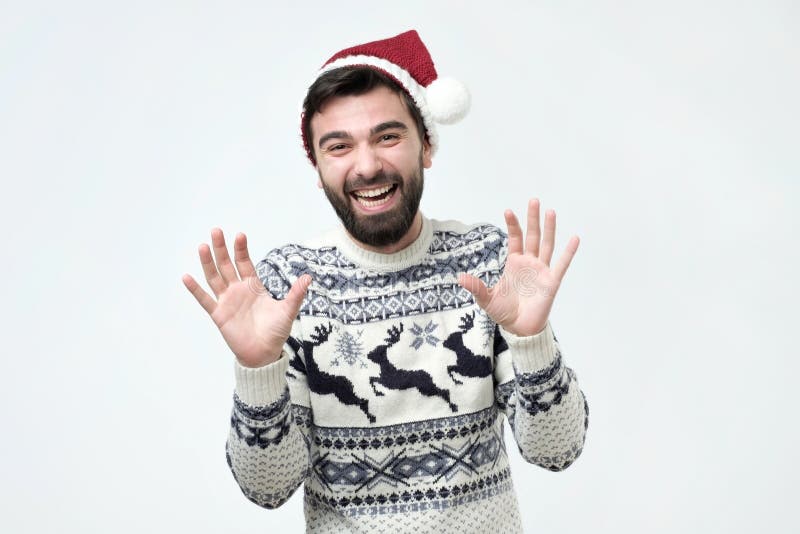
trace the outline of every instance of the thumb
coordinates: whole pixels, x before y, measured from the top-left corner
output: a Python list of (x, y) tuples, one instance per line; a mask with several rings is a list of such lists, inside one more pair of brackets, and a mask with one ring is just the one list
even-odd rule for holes
[(285, 298), (284, 301), (292, 318), (296, 317), (312, 280), (311, 276), (308, 274), (304, 274), (295, 280)]
[(460, 273), (458, 276), (458, 281), (460, 285), (474, 296), (476, 302), (481, 308), (485, 308), (490, 299), (489, 291), (483, 281), (473, 275), (466, 273)]

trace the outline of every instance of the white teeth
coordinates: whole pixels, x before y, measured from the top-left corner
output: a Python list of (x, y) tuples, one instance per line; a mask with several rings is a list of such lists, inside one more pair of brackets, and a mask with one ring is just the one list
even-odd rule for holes
[(371, 201), (365, 200), (359, 197), (356, 197), (357, 201), (362, 205), (366, 207), (374, 207), (382, 205), (388, 202), (392, 198), (394, 193), (392, 193), (385, 198), (375, 201)]
[(385, 186), (377, 189), (369, 190), (364, 190), (353, 193), (357, 196), (362, 197), (373, 197), (378, 196), (390, 190), (392, 186)]

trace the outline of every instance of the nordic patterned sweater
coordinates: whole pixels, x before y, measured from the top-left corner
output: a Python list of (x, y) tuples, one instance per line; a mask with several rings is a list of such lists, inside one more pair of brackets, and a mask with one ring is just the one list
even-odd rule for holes
[(500, 278), (507, 253), (507, 235), (493, 224), (466, 225), (457, 221), (440, 221), (424, 218), (420, 235), (410, 246), (394, 254), (378, 254), (357, 246), (341, 228), (302, 246), (291, 244), (271, 251), (256, 267), (260, 279), (274, 298), (284, 298), (293, 280), (308, 272), (313, 279), (279, 361), (253, 370), (235, 364), (236, 389), (226, 450), (228, 463), (245, 496), (266, 509), (280, 506), (303, 483), (307, 533), (514, 533), (523, 532), (504, 441), (502, 415), (508, 419), (521, 454), (527, 461), (554, 471), (566, 469), (581, 453), (588, 421), (588, 407), (572, 370), (566, 366), (550, 324), (535, 336), (517, 337), (495, 324), (475, 303), (472, 295), (457, 284), (458, 272), (470, 272), (491, 286)]

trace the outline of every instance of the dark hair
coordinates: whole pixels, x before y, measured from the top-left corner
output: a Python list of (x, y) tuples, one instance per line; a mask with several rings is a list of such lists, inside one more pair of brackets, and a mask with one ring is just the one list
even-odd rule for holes
[(424, 142), (427, 138), (427, 133), (421, 113), (411, 97), (393, 78), (383, 72), (370, 67), (356, 66), (349, 66), (334, 69), (323, 74), (311, 85), (304, 100), (303, 106), (304, 110), (301, 123), (303, 137), (309, 157), (315, 162), (311, 123), (312, 116), (319, 111), (325, 102), (331, 97), (361, 95), (379, 87), (385, 87), (402, 96), (405, 105), (415, 122), (420, 138)]

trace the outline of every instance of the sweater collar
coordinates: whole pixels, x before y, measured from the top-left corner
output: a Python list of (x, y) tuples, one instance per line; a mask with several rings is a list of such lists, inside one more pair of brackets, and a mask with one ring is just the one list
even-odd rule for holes
[(418, 264), (428, 251), (431, 243), (433, 234), (431, 221), (420, 212), (422, 223), (420, 234), (409, 246), (397, 252), (389, 254), (380, 253), (367, 250), (358, 245), (347, 233), (341, 224), (334, 233), (337, 248), (347, 258), (359, 266), (367, 269), (386, 272), (400, 270)]

